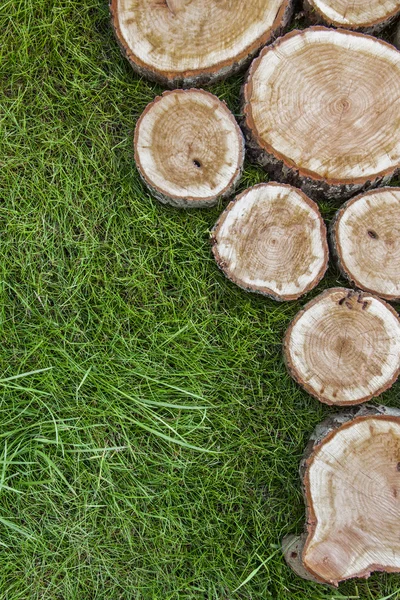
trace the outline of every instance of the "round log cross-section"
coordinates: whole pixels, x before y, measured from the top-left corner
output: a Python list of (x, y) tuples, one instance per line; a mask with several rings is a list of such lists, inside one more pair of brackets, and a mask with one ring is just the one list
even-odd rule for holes
[(319, 425), (311, 438), (300, 467), (307, 512), (306, 532), (299, 537), (289, 536), (282, 542), (286, 561), (300, 576), (318, 582), (336, 586), (342, 581), (356, 577), (368, 577), (374, 571), (400, 572), (400, 411), (382, 406), (376, 407), (371, 406), (352, 414), (346, 413), (335, 415)]
[(322, 22), (332, 26), (360, 30), (370, 33), (377, 33), (390, 24), (400, 12), (400, 0), (304, 0), (304, 6), (306, 11), (312, 22)]
[(247, 190), (230, 203), (215, 226), (212, 235), (213, 252), (217, 263), (229, 279), (245, 290), (257, 292), (271, 297), (277, 300), (294, 300), (317, 285), (326, 271), (328, 259), (328, 251), (325, 226), (316, 204), (298, 189), (282, 184), (270, 183), (257, 185)]
[(265, 48), (252, 64), (244, 91), (244, 127), (250, 155), (268, 170), (273, 179), (290, 183), (300, 188), (313, 199), (346, 199), (355, 193), (388, 182), (400, 165), (400, 129), (397, 125), (399, 121), (400, 77), (400, 52), (386, 42), (356, 32), (315, 27), (299, 31), (293, 31)]
[(349, 200), (338, 212), (332, 226), (331, 233), (332, 246), (342, 272), (354, 285), (388, 300), (396, 300), (400, 298), (400, 188), (388, 187), (368, 192)]
[(226, 77), (237, 71), (248, 63), (258, 50), (283, 30), (292, 15), (294, 0), (247, 0), (243, 3), (230, 0), (111, 0), (111, 11), (114, 30), (122, 50), (138, 73), (169, 87), (193, 87), (207, 84)]
[(166, 92), (149, 104), (140, 118), (135, 129), (134, 144), (136, 165), (142, 178), (154, 196), (162, 202), (179, 207), (202, 207), (215, 205), (219, 197), (225, 197), (232, 194), (241, 176), (244, 157), (244, 140), (240, 129), (226, 105), (213, 95), (203, 90), (177, 90)]
[(289, 326), (284, 339), (284, 355), (289, 372), (304, 389), (321, 401), (328, 404), (345, 405), (358, 404), (378, 395), (391, 386), (400, 374), (400, 321), (396, 312), (382, 300), (366, 293), (358, 292), (344, 288), (334, 288), (326, 291), (306, 305)]

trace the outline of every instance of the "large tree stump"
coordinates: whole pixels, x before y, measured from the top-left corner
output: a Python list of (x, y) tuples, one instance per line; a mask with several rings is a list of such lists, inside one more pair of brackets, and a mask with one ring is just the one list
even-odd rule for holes
[(400, 299), (400, 188), (387, 187), (378, 190), (374, 190), (351, 199), (339, 210), (332, 224), (331, 231), (332, 248), (338, 260), (339, 268), (346, 278), (356, 286), (388, 300)]
[(400, 0), (304, 0), (304, 7), (311, 21), (315, 23), (324, 23), (331, 26), (344, 28), (361, 30), (367, 33), (376, 34), (391, 23), (397, 16), (400, 12)]
[(290, 186), (274, 183), (256, 185), (247, 190), (230, 203), (214, 227), (212, 235), (213, 252), (217, 263), (229, 279), (245, 290), (260, 293), (281, 301), (295, 299), (316, 286), (326, 271), (328, 260), (328, 250), (326, 238), (326, 229), (317, 205), (299, 190)]
[(293, 184), (314, 199), (346, 199), (360, 191), (388, 182), (400, 165), (399, 95), (400, 89), (400, 52), (386, 42), (358, 33), (321, 27), (313, 27), (302, 31), (293, 31), (264, 49), (251, 66), (244, 90), (244, 128), (250, 156), (267, 169), (273, 179)]
[(394, 309), (382, 300), (366, 293), (358, 292), (344, 288), (333, 288), (326, 291), (307, 304), (291, 323), (285, 335), (283, 346), (286, 363), (291, 376), (308, 392), (323, 402), (334, 405), (349, 405), (362, 403), (380, 394), (394, 383), (400, 372), (400, 321)]
[(201, 207), (214, 205), (220, 197), (224, 198), (232, 194), (241, 176), (244, 157), (244, 140), (240, 129), (226, 105), (213, 95), (203, 90), (175, 90), (163, 94), (148, 105), (137, 123), (134, 139), (135, 159), (140, 175), (154, 196), (162, 202), (171, 204), (178, 207)]
[(246, 65), (257, 52), (286, 26), (293, 12), (293, 0), (250, 0), (232, 3), (232, 0), (111, 0), (111, 10), (113, 26), (122, 51), (139, 74), (170, 87), (191, 87), (206, 84), (227, 77)]
[(361, 410), (339, 414), (329, 418), (317, 427), (308, 444), (300, 469), (307, 512), (306, 533), (299, 536), (287, 536), (283, 541), (283, 550), (287, 562), (299, 576), (319, 582), (337, 586), (342, 581), (356, 577), (368, 577), (372, 571), (400, 572), (400, 410), (383, 407), (363, 406)]

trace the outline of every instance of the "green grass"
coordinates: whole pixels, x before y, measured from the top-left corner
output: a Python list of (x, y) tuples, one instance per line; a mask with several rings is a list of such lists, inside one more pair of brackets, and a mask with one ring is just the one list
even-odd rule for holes
[[(104, 0), (4, 0), (0, 9), (0, 221), (0, 599), (85, 600), (293, 599), (298, 600), (399, 598), (399, 577), (374, 574), (369, 581), (348, 582), (335, 591), (300, 580), (285, 566), (279, 547), (282, 535), (303, 529), (304, 509), (297, 470), (300, 457), (311, 430), (330, 411), (298, 388), (286, 373), (281, 354), (281, 341), (285, 328), (304, 302), (280, 304), (242, 291), (223, 278), (210, 253), (209, 232), (223, 207), (195, 212), (174, 210), (153, 201), (139, 180), (133, 161), (132, 138), (137, 117), (161, 89), (136, 77), (119, 50), (110, 28), (108, 8)], [(212, 88), (238, 115), (241, 77)], [(263, 171), (247, 165), (241, 188), (266, 179)], [(328, 286), (345, 283), (333, 266), (313, 296)], [(399, 405), (399, 384), (380, 398), (387, 405)], [(336, 207), (323, 204), (323, 214), (329, 221)]]

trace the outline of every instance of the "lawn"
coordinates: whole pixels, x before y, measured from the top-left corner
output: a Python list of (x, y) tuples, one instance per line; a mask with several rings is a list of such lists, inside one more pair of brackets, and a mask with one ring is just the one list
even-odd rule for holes
[[(140, 181), (133, 160), (132, 140), (135, 123), (144, 108), (163, 89), (138, 78), (120, 52), (111, 29), (105, 0), (3, 0), (0, 9), (0, 191), (1, 195), (0, 280), (1, 305), (0, 409), (0, 598), (32, 600), (212, 600), (327, 600), (400, 598), (400, 576), (379, 574), (344, 584), (337, 591), (300, 580), (286, 566), (280, 552), (281, 536), (303, 529), (304, 509), (297, 469), (302, 452), (313, 427), (331, 410), (302, 392), (286, 373), (281, 354), (282, 335), (304, 301), (280, 304), (234, 287), (217, 268), (210, 252), (209, 232), (223, 208), (183, 212), (160, 204), (151, 198)], [(238, 115), (241, 76), (211, 88)], [(266, 179), (262, 170), (247, 164), (239, 190)], [(332, 263), (326, 277), (308, 299), (330, 286), (346, 284)], [(400, 406), (400, 384), (396, 384), (379, 399), (385, 405)], [(335, 212), (335, 205), (320, 206), (327, 223)]]

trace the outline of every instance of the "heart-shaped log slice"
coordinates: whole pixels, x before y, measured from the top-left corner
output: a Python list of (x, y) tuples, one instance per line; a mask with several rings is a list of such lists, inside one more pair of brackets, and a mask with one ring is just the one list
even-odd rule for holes
[(344, 413), (329, 418), (317, 428), (311, 439), (300, 467), (307, 510), (306, 533), (298, 537), (290, 536), (283, 540), (283, 549), (287, 562), (301, 577), (336, 586), (342, 581), (356, 577), (368, 577), (372, 571), (400, 572), (400, 410), (383, 407), (365, 407), (356, 413)]

